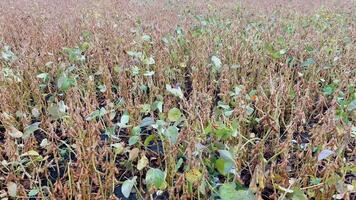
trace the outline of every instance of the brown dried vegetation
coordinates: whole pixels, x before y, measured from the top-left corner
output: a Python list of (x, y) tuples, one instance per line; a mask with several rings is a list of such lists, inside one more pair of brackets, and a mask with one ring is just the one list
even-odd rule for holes
[[(355, 63), (356, 9), (354, 1), (233, 1), (115, 0), (35, 0), (0, 1), (0, 199), (9, 198), (92, 199), (126, 199), (121, 191), (123, 183), (129, 179), (135, 183), (129, 199), (233, 199), (244, 191), (247, 199), (355, 199), (355, 146), (356, 122)], [(158, 169), (165, 173), (162, 185), (157, 176), (151, 185), (148, 170)]]

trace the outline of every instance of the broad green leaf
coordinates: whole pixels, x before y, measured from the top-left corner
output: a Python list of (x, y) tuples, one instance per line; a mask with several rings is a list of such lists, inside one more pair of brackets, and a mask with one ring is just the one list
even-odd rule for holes
[(147, 127), (153, 125), (155, 122), (153, 118), (151, 117), (146, 117), (143, 119), (142, 120), (140, 124), (141, 129), (143, 127)]
[(166, 186), (165, 178), (166, 176), (164, 172), (159, 169), (155, 168), (152, 168), (147, 171), (145, 181), (149, 188), (164, 189)]
[(234, 156), (229, 151), (225, 150), (219, 150), (220, 158), (215, 161), (215, 166), (217, 170), (218, 170), (220, 174), (225, 175), (229, 174), (230, 172), (234, 172), (235, 166)]
[(36, 189), (31, 189), (28, 194), (29, 197), (34, 197), (39, 193), (39, 189), (35, 188)]
[(183, 93), (180, 87), (178, 85), (176, 88), (172, 88), (170, 84), (169, 86), (167, 83), (166, 88), (166, 90), (173, 95), (180, 98), (181, 99), (185, 98), (184, 97)]
[(1, 53), (2, 60), (3, 58), (6, 61), (13, 61), (17, 58), (16, 56), (11, 50), (10, 46), (8, 46), (6, 45)]
[(133, 135), (135, 136), (131, 136), (129, 139), (129, 145), (131, 146), (135, 144), (139, 141), (140, 137), (141, 136)]
[(106, 85), (102, 84), (100, 85), (97, 86), (97, 87), (101, 93), (105, 93), (107, 90), (107, 89)]
[(142, 38), (143, 41), (148, 42), (151, 40), (151, 36), (147, 35), (143, 35)]
[(332, 85), (328, 85), (323, 88), (323, 93), (326, 95), (332, 95), (334, 93), (335, 89), (336, 88)]
[(60, 91), (65, 92), (71, 87), (75, 85), (75, 79), (73, 78), (68, 77), (65, 73), (61, 73), (63, 74), (58, 78), (57, 83), (57, 87), (58, 87)]
[(128, 113), (125, 112), (121, 117), (120, 122), (122, 124), (127, 124), (129, 121), (129, 117)]
[(152, 105), (152, 111), (157, 110), (161, 113), (163, 110), (163, 101), (155, 101)]
[(86, 116), (86, 121), (91, 121), (97, 118), (100, 118), (104, 116), (107, 112), (105, 108), (103, 107), (101, 108), (99, 109), (101, 110), (96, 110), (93, 112), (87, 117)]
[(220, 70), (222, 66), (222, 62), (221, 61), (219, 57), (218, 59), (218, 57), (214, 55), (214, 56), (211, 57), (211, 61), (213, 64), (214, 69), (217, 71), (218, 71)]
[(31, 135), (32, 134), (37, 130), (39, 129), (40, 122), (36, 122), (32, 124), (26, 127), (25, 127), (24, 131), (24, 135), (21, 137), (24, 139), (26, 139), (30, 137)]
[(225, 160), (222, 158), (220, 158), (215, 161), (215, 167), (219, 172), (221, 174), (225, 176), (226, 175), (231, 172), (234, 168), (235, 167), (233, 162), (229, 161), (230, 160)]
[(226, 150), (218, 150), (219, 153), (221, 158), (225, 159), (223, 160), (234, 162), (234, 158), (232, 154), (230, 154), (232, 153)]
[(236, 187), (234, 183), (226, 183), (219, 187), (219, 195), (221, 199), (222, 200), (255, 200), (255, 197), (252, 191), (248, 190), (236, 190), (235, 187)]
[(304, 61), (301, 65), (303, 67), (308, 67), (314, 64), (315, 64), (315, 62), (313, 58), (308, 58), (308, 59)]
[(355, 109), (356, 109), (356, 99), (354, 99), (354, 100), (350, 102), (347, 108), (347, 110), (351, 112), (352, 111)]
[(169, 110), (168, 115), (168, 119), (173, 122), (178, 121), (180, 118), (182, 114), (180, 110), (177, 108), (173, 108)]
[(64, 112), (63, 114), (59, 109), (58, 105), (50, 105), (47, 110), (50, 116), (54, 119), (58, 119), (64, 116)]
[(219, 187), (219, 195), (221, 199), (222, 200), (228, 200), (239, 199), (239, 197), (236, 189), (234, 188), (236, 187), (234, 183), (226, 183)]
[(232, 133), (233, 133), (231, 129), (230, 129), (225, 126), (222, 126), (218, 128), (215, 132), (215, 135), (220, 139), (224, 139), (222, 140), (228, 139), (231, 135), (232, 137)]
[(142, 59), (143, 57), (143, 53), (141, 52), (132, 51), (128, 51), (127, 54), (132, 57), (139, 59)]
[(294, 190), (293, 188), (292, 199), (293, 200), (305, 200), (309, 199), (307, 197), (301, 189), (297, 188), (295, 188)]
[(174, 126), (170, 126), (165, 130), (164, 134), (170, 141), (171, 142), (174, 144), (177, 142), (179, 133), (178, 132), (178, 128)]
[(133, 187), (136, 183), (137, 176), (136, 178), (136, 176), (131, 179), (127, 179), (129, 180), (124, 181), (122, 186), (121, 189), (122, 194), (127, 198), (129, 198), (130, 194), (132, 191)]
[(148, 114), (151, 110), (151, 105), (149, 104), (143, 104), (142, 106), (141, 104), (141, 108), (140, 112), (146, 114)]
[(87, 51), (90, 47), (90, 44), (87, 42), (83, 42), (80, 46), (80, 50), (83, 52)]
[(82, 50), (78, 47), (74, 48), (63, 48), (64, 52), (68, 55), (68, 58), (70, 62), (81, 62), (85, 61), (85, 57), (86, 56), (82, 55)]

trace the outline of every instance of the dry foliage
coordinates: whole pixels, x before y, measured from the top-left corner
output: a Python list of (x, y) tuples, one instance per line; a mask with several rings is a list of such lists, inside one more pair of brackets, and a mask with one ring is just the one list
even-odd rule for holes
[(16, 0), (0, 1), (0, 198), (99, 199), (355, 199), (356, 180), (355, 175), (356, 96), (355, 87), (355, 67), (356, 5), (354, 1), (238, 1), (110, 0)]

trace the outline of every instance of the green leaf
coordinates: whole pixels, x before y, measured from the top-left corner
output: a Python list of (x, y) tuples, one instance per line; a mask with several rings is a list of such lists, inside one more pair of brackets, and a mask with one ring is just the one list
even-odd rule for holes
[(165, 130), (164, 134), (169, 140), (171, 142), (174, 144), (177, 142), (179, 133), (178, 132), (178, 128), (174, 126), (171, 126), (166, 129), (168, 130)]
[(315, 64), (315, 62), (313, 58), (308, 58), (308, 59), (304, 61), (301, 65), (303, 67), (308, 67), (314, 64)]
[(155, 139), (155, 136), (156, 135), (152, 134), (150, 135), (146, 138), (144, 142), (144, 146), (147, 147), (150, 143), (152, 141)]
[(356, 99), (354, 99), (354, 100), (350, 102), (347, 108), (347, 110), (351, 112), (352, 111), (355, 109), (356, 109)]
[(47, 81), (49, 80), (49, 74), (47, 73), (41, 73), (36, 76), (36, 77), (40, 79), (41, 79), (46, 82)]
[(75, 79), (73, 78), (68, 77), (65, 73), (61, 73), (63, 74), (58, 78), (57, 83), (57, 87), (58, 87), (60, 91), (65, 92), (71, 87), (75, 85)]
[(211, 61), (213, 64), (215, 70), (218, 71), (221, 69), (222, 63), (220, 59), (219, 57), (218, 59), (218, 57), (214, 55), (214, 56), (211, 57)]
[(309, 199), (307, 197), (301, 189), (297, 188), (295, 188), (294, 190), (293, 188), (292, 199), (293, 200), (305, 200)]
[(145, 181), (149, 188), (164, 189), (166, 186), (165, 178), (166, 176), (164, 172), (159, 169), (155, 168), (152, 168), (147, 171)]
[(152, 105), (152, 111), (157, 110), (161, 113), (163, 110), (163, 101), (155, 101)]
[(142, 105), (141, 106), (141, 110), (140, 111), (141, 113), (145, 113), (146, 116), (150, 111), (151, 113), (151, 105), (149, 104), (144, 104)]
[(225, 150), (219, 150), (220, 158), (215, 161), (215, 166), (217, 170), (218, 170), (220, 174), (225, 175), (226, 175), (234, 171), (235, 167), (235, 165), (234, 156), (229, 151)]
[(139, 141), (140, 137), (141, 129), (139, 126), (136, 126), (132, 128), (131, 133), (132, 136), (129, 139), (129, 144), (130, 146), (135, 144)]
[(323, 88), (323, 93), (326, 95), (332, 95), (334, 93), (335, 89), (336, 88), (332, 85), (328, 85)]
[(107, 112), (105, 108), (103, 107), (101, 108), (99, 109), (101, 110), (97, 110), (93, 112), (87, 117), (86, 118), (87, 121), (91, 121), (97, 118), (100, 118), (104, 116)]
[(180, 98), (181, 99), (185, 98), (184, 97), (183, 93), (180, 87), (179, 86), (175, 88), (172, 88), (170, 84), (169, 86), (167, 83), (166, 88), (166, 90), (173, 95)]
[(98, 85), (98, 88), (100, 92), (105, 93), (107, 89), (106, 85), (102, 84), (103, 85)]
[(139, 69), (137, 66), (133, 66), (135, 67), (132, 67), (131, 72), (133, 76), (135, 76), (139, 75), (140, 71), (140, 67)]
[(227, 139), (231, 136), (232, 136), (233, 133), (231, 129), (228, 128), (224, 125), (220, 126), (215, 132), (215, 135), (220, 139), (226, 140)]
[(255, 197), (252, 191), (248, 190), (238, 190), (238, 191), (234, 188), (236, 187), (234, 183), (226, 183), (219, 187), (219, 195), (221, 199), (222, 200), (236, 200), (255, 200)]
[(128, 113), (125, 112), (121, 117), (120, 122), (121, 124), (125, 124), (126, 125), (129, 121), (129, 117)]
[(28, 126), (24, 129), (24, 136), (23, 134), (22, 138), (25, 139), (29, 138), (31, 134), (32, 134), (37, 130), (39, 129), (40, 122), (36, 122)]
[(247, 106), (245, 107), (247, 115), (249, 115), (253, 114), (254, 110), (255, 109), (249, 106)]
[(122, 186), (121, 189), (122, 194), (127, 198), (129, 198), (129, 197), (134, 185), (136, 184), (136, 180), (137, 178), (136, 176), (131, 179), (127, 179), (129, 180), (124, 181)]
[(51, 117), (55, 119), (58, 119), (62, 117), (63, 115), (64, 114), (60, 112), (58, 106), (56, 105), (52, 105), (48, 108), (48, 112)]
[(16, 56), (11, 50), (10, 46), (6, 46), (8, 45), (4, 46), (4, 50), (1, 53), (2, 60), (3, 59), (6, 61), (13, 61), (17, 58)]
[(142, 38), (143, 41), (148, 42), (151, 40), (151, 36), (147, 35), (143, 35)]
[(234, 158), (232, 154), (230, 154), (232, 153), (226, 150), (218, 150), (219, 153), (221, 158), (225, 159), (223, 160), (234, 162)]
[(218, 171), (221, 174), (225, 176), (226, 175), (234, 169), (234, 163), (228, 160), (224, 160), (223, 158), (220, 158), (215, 161), (215, 167)]
[(139, 141), (140, 137), (141, 136), (131, 136), (129, 139), (129, 146), (131, 146), (135, 144)]
[(220, 185), (219, 191), (219, 195), (221, 199), (222, 200), (228, 200), (239, 199), (239, 197), (236, 189), (235, 188), (235, 184), (233, 183), (226, 183), (221, 186)]
[(153, 118), (151, 117), (147, 117), (143, 118), (140, 124), (141, 129), (143, 127), (147, 127), (153, 125), (155, 122)]
[(74, 48), (63, 48), (64, 52), (68, 55), (68, 58), (70, 62), (81, 62), (85, 61), (85, 57), (86, 56), (82, 55), (82, 50), (78, 47)]
[(28, 194), (29, 197), (34, 197), (39, 193), (39, 189), (35, 188), (37, 189), (31, 189)]
[(168, 115), (168, 119), (173, 122), (178, 121), (180, 118), (182, 114), (180, 110), (177, 108), (173, 108), (169, 110)]
[(132, 51), (128, 51), (127, 54), (132, 57), (139, 59), (142, 59), (143, 57), (143, 53), (141, 52)]
[(175, 172), (177, 172), (179, 168), (180, 168), (183, 163), (183, 159), (181, 157), (176, 164), (175, 167)]

